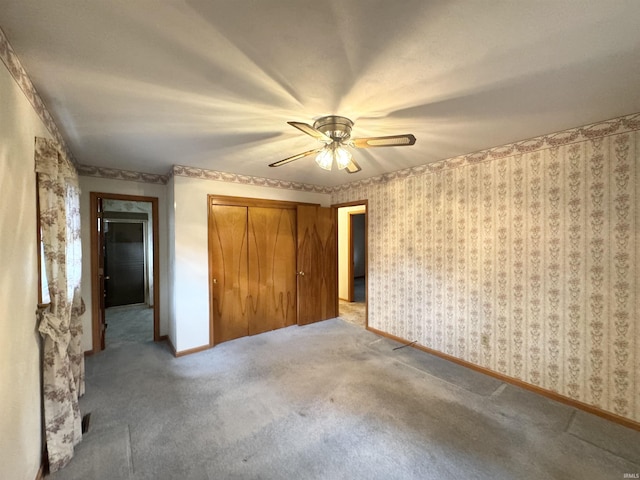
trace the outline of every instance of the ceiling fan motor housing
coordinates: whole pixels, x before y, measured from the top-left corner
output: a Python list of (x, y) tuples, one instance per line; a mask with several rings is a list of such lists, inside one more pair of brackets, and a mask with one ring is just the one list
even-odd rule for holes
[(320, 118), (314, 122), (312, 127), (328, 136), (333, 140), (339, 142), (349, 139), (353, 123), (351, 120), (345, 117), (331, 115), (333, 116), (325, 116)]

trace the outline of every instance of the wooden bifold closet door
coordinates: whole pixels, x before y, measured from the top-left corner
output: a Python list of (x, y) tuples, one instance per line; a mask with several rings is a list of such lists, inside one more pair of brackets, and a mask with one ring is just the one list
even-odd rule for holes
[(245, 206), (210, 205), (209, 234), (211, 289), (211, 308), (214, 344), (245, 336), (264, 332), (296, 324), (296, 210), (288, 208)]
[(210, 212), (210, 229), (209, 233), (210, 243), (211, 304), (213, 320), (214, 340), (218, 343), (248, 335), (248, 314), (247, 307), (248, 285), (247, 224), (247, 211), (246, 207), (212, 205)]
[(260, 333), (297, 324), (296, 313), (296, 210), (271, 208), (249, 207), (248, 211), (249, 303), (250, 312), (249, 319), (249, 335)]

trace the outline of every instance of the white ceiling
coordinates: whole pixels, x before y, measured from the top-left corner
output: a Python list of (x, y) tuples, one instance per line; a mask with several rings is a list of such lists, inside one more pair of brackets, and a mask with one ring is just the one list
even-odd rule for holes
[[(79, 163), (165, 175), (173, 164), (331, 186), (640, 111), (640, 1), (634, 0), (342, 0), (330, 1), (316, 0), (0, 0), (0, 25), (51, 112)], [(354, 119), (353, 137), (414, 133), (417, 145), (352, 151), (364, 171), (357, 174), (320, 170), (311, 156), (279, 168), (267, 168), (268, 163), (317, 147), (317, 141), (285, 123), (289, 120), (313, 123), (314, 118), (330, 113)]]

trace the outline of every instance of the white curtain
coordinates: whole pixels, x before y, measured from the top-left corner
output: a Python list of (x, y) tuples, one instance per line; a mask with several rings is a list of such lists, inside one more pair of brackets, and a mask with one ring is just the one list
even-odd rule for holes
[(78, 177), (74, 166), (60, 154), (60, 149), (54, 141), (36, 137), (35, 164), (38, 181), (38, 193), (42, 242), (44, 248), (45, 272), (48, 283), (50, 299), (49, 307), (40, 314), (39, 331), (43, 338), (43, 368), (45, 432), (50, 471), (54, 472), (65, 466), (73, 458), (74, 447), (81, 439), (81, 417), (78, 400), (84, 392), (84, 359), (81, 346), (82, 328), (80, 317), (84, 311), (84, 305), (80, 295), (81, 268), (80, 218)]

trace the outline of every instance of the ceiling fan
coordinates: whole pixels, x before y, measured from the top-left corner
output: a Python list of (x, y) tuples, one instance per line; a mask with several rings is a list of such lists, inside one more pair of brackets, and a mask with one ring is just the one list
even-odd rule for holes
[(407, 146), (415, 144), (416, 139), (413, 134), (406, 134), (387, 136), (350, 139), (351, 131), (354, 124), (350, 119), (340, 116), (331, 115), (318, 118), (312, 126), (305, 123), (292, 121), (287, 123), (294, 127), (324, 143), (321, 147), (298, 154), (270, 164), (269, 167), (278, 167), (303, 158), (310, 155), (317, 154), (316, 161), (321, 168), (331, 171), (334, 161), (339, 169), (345, 169), (349, 173), (356, 173), (362, 169), (353, 159), (351, 153), (344, 147), (364, 148), (394, 146)]

